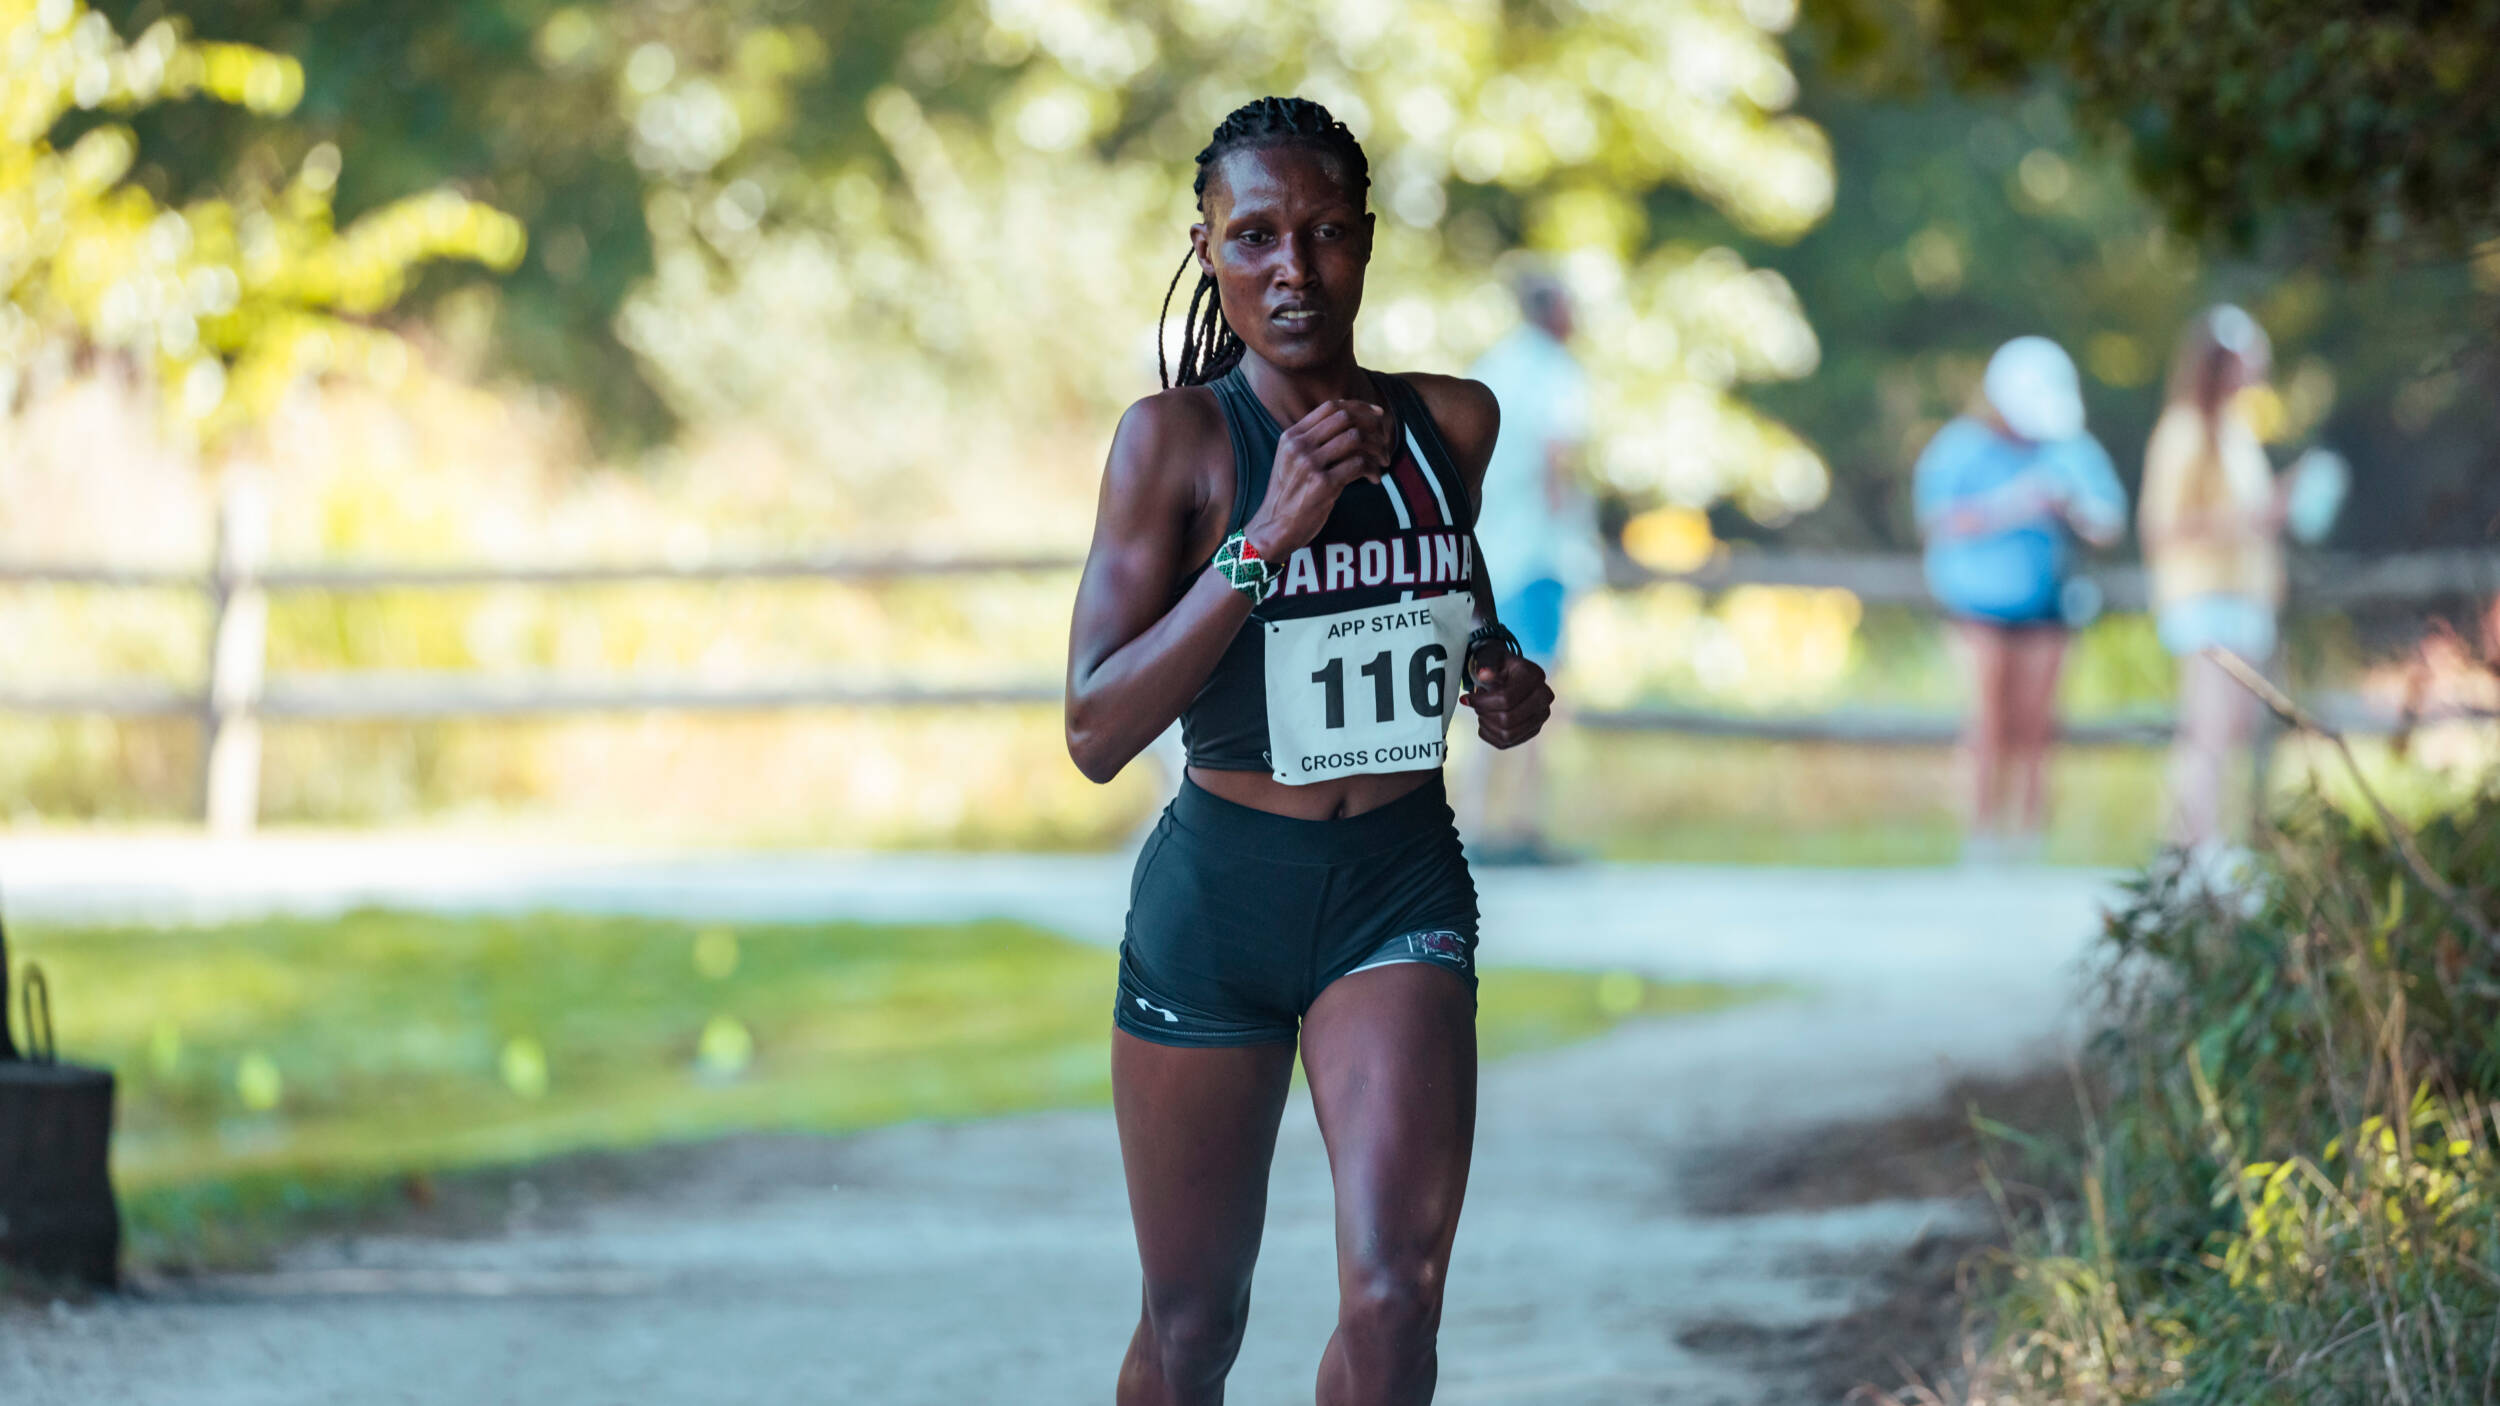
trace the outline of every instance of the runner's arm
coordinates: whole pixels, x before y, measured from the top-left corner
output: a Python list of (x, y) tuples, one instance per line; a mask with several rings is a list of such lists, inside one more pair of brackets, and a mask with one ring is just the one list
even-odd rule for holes
[[(1105, 783), (1177, 719), (1213, 672), (1251, 611), (1251, 600), (1212, 569), (1202, 569), (1175, 602), (1168, 589), (1188, 564), (1213, 550), (1194, 541), (1232, 505), (1208, 501), (1202, 470), (1212, 455), (1231, 453), (1219, 412), (1204, 391), (1165, 392), (1133, 405), (1116, 432), (1098, 506), (1097, 529), (1079, 585), (1073, 621), (1064, 726), (1071, 757), (1089, 779)], [(1386, 413), (1368, 404), (1330, 400), (1283, 432), (1264, 499), (1246, 523), (1247, 542), (1278, 569), (1320, 530), (1343, 487), (1359, 476), (1377, 480), (1390, 456)]]
[[(1169, 392), (1140, 401), (1123, 417), (1111, 448), (1099, 498), (1096, 527), (1075, 601), (1065, 699), (1065, 733), (1071, 757), (1089, 779), (1104, 784), (1176, 720), (1215, 668), (1250, 612), (1251, 602), (1213, 571), (1201, 572), (1176, 602), (1169, 599), (1170, 586), (1186, 566), (1193, 528), (1206, 510), (1195, 461), (1208, 451), (1211, 405), (1193, 406), (1183, 394)], [(1220, 419), (1212, 426), (1216, 443), (1223, 436)]]

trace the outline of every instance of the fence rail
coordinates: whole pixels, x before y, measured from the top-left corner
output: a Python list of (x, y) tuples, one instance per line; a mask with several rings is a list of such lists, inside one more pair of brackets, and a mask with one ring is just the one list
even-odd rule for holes
[[(1063, 554), (940, 557), (921, 554), (812, 553), (705, 561), (480, 565), (366, 564), (275, 565), (225, 577), (213, 570), (0, 560), (0, 584), (209, 591), (250, 586), (272, 593), (311, 592), (341, 593), (500, 587), (592, 587), (634, 584), (794, 580), (880, 582), (904, 579), (1074, 572), (1082, 559)], [(1747, 585), (1845, 589), (1872, 604), (1935, 610), (1917, 555), (1899, 553), (1722, 552), (1698, 569), (1677, 572), (1653, 570), (1618, 554), (1607, 563), (1607, 584), (1617, 588), (1680, 582), (1712, 591)], [(2373, 557), (2336, 554), (2295, 557), (2291, 563), (2292, 596), (2303, 609), (2333, 608), (2500, 594), (2500, 550), (2442, 549)], [(2142, 567), (2114, 566), (2085, 573), (2101, 587), (2109, 610), (2140, 611), (2149, 597)]]
[[(256, 823), (262, 721), (495, 718), (626, 711), (749, 711), (793, 708), (1039, 705), (1060, 701), (1056, 681), (927, 686), (822, 677), (733, 684), (688, 680), (445, 673), (374, 673), (266, 678), (267, 598), (276, 593), (624, 586), (629, 584), (764, 581), (866, 582), (1074, 572), (1080, 561), (1069, 555), (937, 556), (824, 552), (728, 559), (546, 565), (274, 564), (267, 561), (268, 513), (260, 488), (239, 483), (221, 504), (216, 556), (206, 569), (0, 560), (0, 587), (40, 585), (195, 592), (210, 604), (210, 667), (202, 688), (116, 682), (45, 690), (0, 683), (0, 713), (197, 719), (205, 733), (203, 790), (211, 829), (240, 833)], [(1693, 572), (1659, 573), (1617, 555), (1608, 564), (1608, 585), (1618, 589), (1675, 581), (1714, 591), (1749, 585), (1847, 589), (1869, 604), (1934, 609), (1916, 556), (1725, 552)], [(1644, 707), (1577, 713), (1580, 725), (1611, 731), (1667, 731), (1718, 737), (1916, 746), (1949, 744), (1959, 721), (1944, 713), (1859, 710), (1790, 715), (1741, 715), (1680, 708)], [(2308, 557), (2293, 564), (2294, 608), (2314, 610), (2500, 594), (2500, 552), (2450, 549), (2378, 558)], [(2169, 735), (2167, 716), (2148, 714), (2070, 725), (2070, 741), (2156, 743)], [(2353, 731), (2390, 731), (2460, 713), (2406, 716), (2352, 699), (2324, 700), (2332, 721)], [(2147, 594), (2141, 569), (2121, 567), (2093, 573), (2111, 610), (2141, 610)]]
[(911, 578), (1073, 572), (1082, 559), (1066, 555), (932, 556), (916, 554), (823, 553), (704, 561), (619, 563), (438, 565), (408, 564), (323, 564), (267, 566), (226, 575), (212, 568), (188, 570), (0, 560), (0, 584), (201, 590), (249, 585), (273, 593), (302, 592), (339, 593), (497, 587), (577, 587), (719, 581), (815, 580), (834, 582), (877, 582)]
[[(1841, 553), (1822, 554), (1724, 552), (1693, 572), (1655, 572), (1618, 555), (1609, 562), (1608, 582), (1619, 588), (1658, 582), (1679, 582), (1714, 590), (1746, 585), (1840, 588), (1850, 591), (1867, 604), (1937, 610), (1918, 556), (1905, 554)], [(2315, 610), (2500, 594), (2500, 550), (2442, 549), (2378, 557), (2303, 555), (2290, 560), (2291, 598), (2297, 609)], [(2146, 574), (2140, 566), (2112, 566), (2085, 573), (2101, 589), (2106, 609), (2140, 612), (2150, 599)]]

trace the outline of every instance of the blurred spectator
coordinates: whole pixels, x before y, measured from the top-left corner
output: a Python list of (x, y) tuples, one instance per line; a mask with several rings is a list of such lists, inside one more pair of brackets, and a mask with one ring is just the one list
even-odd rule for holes
[(1914, 491), (1917, 519), (1927, 540), (1926, 571), (1930, 587), (1957, 624), (1974, 673), (1974, 698), (1965, 738), (1970, 773), (1968, 859), (1989, 861), (2035, 857), (2046, 822), (2046, 758), (2054, 738), (2056, 689), (2070, 625), (2082, 623), (2098, 604), (2085, 583), (2071, 580), (2070, 534), (2099, 547), (2111, 544), (2123, 531), (2126, 503), (2106, 452), (2084, 430), (2084, 411), (2076, 368), (2060, 346), (2040, 336), (2006, 342), (1991, 358), (1973, 408), (1940, 429), (1917, 460)]
[(2285, 573), (2282, 541), (2288, 518), (2300, 517), (2303, 537), (2320, 537), (2340, 504), (2345, 476), (2340, 459), (2315, 451), (2278, 480), (2244, 410), (2241, 393), (2264, 383), (2270, 369), (2270, 343), (2262, 328), (2241, 308), (2222, 304), (2197, 316), (2183, 334), (2169, 377), (2167, 402), (2147, 448), (2139, 524), (2160, 640), (2180, 662), (2180, 690), (2170, 768), (2172, 839), (2209, 855), (2223, 843), (2222, 799), (2225, 773), (2256, 723), (2258, 703), (2201, 651), (2219, 646), (2262, 668), (2274, 656)]
[[(1524, 318), (1521, 327), (1485, 353), (1468, 372), (1495, 392), (1503, 420), (1496, 449), (1486, 471), (1477, 534), (1503, 623), (1514, 632), (1527, 656), (1551, 674), (1557, 672), (1571, 598), (1600, 580), (1602, 565), (1593, 502), (1581, 479), (1588, 430), (1587, 375), (1566, 345), (1573, 335), (1574, 310), (1566, 287), (1542, 271), (1523, 274), (1513, 285)], [(1552, 863), (1564, 858), (1544, 837), (1546, 743), (1541, 739), (1507, 751), (1481, 749), (1461, 791), (1461, 808), (1476, 857), (1483, 863)]]

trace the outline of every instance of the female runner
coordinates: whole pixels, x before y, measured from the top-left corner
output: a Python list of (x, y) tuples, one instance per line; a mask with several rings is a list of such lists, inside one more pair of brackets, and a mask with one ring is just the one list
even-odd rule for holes
[(1132, 406), (1115, 433), (1074, 615), (1065, 724), (1071, 755), (1087, 777), (1105, 782), (1178, 718), (1189, 757), (1185, 782), (1139, 857), (1122, 949), (1113, 1048), (1115, 1108), (1144, 1277), (1143, 1310), (1117, 1384), (1121, 1406), (1219, 1402), (1244, 1329), (1275, 1140), (1298, 1042), (1335, 1185), (1341, 1311), (1317, 1377), (1321, 1406), (1427, 1402), (1434, 1388), (1442, 1288), (1469, 1169), (1474, 1109), (1475, 894), (1444, 796), (1440, 763), (1453, 701), (1473, 706), (1483, 739), (1504, 748), (1533, 738), (1549, 715), (1553, 693), (1476, 602), (1491, 597), (1473, 556), (1473, 506), (1499, 423), (1493, 395), (1473, 380), (1366, 371), (1351, 348), (1372, 237), (1366, 158), (1347, 128), (1310, 101), (1266, 97), (1228, 115), (1197, 159), (1196, 287), (1173, 386)]

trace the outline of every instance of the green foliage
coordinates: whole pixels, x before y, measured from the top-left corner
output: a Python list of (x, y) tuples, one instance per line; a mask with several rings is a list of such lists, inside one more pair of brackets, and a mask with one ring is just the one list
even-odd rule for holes
[[(126, 178), (138, 156), (137, 139), (115, 118), (199, 97), (269, 117), (289, 111), (303, 93), (304, 73), (295, 60), (244, 45), (191, 42), (180, 24), (164, 19), (128, 43), (79, 0), (7, 0), (0, 13), (0, 357), (0, 410), (13, 401), (24, 369), (42, 355), (84, 345), (124, 354), (155, 374), (174, 427), (214, 437), (255, 423), (301, 378), (336, 369), (391, 377), (408, 356), (400, 342), (363, 321), (396, 303), (421, 264), (447, 258), (506, 268), (522, 256), (523, 231), (506, 215), (443, 190), (380, 204), (342, 231), (333, 227), (332, 194), (343, 168), (336, 146), (312, 146), (281, 180), (274, 172), (243, 180), (238, 191), (173, 206)], [(77, 134), (56, 148), (56, 128)]]
[[(200, 0), (179, 7), (205, 29), (300, 56), (309, 75), (301, 117), (283, 129), (229, 115), (165, 112), (144, 128), (154, 184), (176, 190), (328, 140), (371, 156), (371, 175), (341, 182), (345, 209), (408, 181), (451, 182), (525, 220), (533, 256), (488, 299), (441, 278), (421, 287), (502, 364), (579, 392), (611, 444), (659, 435), (669, 416), (749, 425), (818, 455), (836, 432), (857, 448), (827, 466), (869, 496), (903, 498), (947, 445), (983, 461), (1094, 448), (1117, 407), (1146, 387), (1148, 313), (1184, 244), (1188, 160), (1224, 111), (1264, 91), (1300, 91), (1332, 103), (1371, 147), (1386, 226), (1367, 356), (1455, 369), (1509, 325), (1491, 262), (1523, 243), (1573, 261), (1612, 427), (1605, 467), (1629, 491), (1702, 501), (1731, 492), (1770, 519), (1820, 500), (1820, 460), (1729, 390), (1810, 370), (1816, 344), (1785, 285), (1720, 252), (1660, 239), (1643, 207), (1655, 190), (1687, 189), (1759, 237), (1791, 239), (1828, 207), (1832, 177), (1821, 133), (1785, 112), (1796, 90), (1778, 40), (1794, 8), (1783, 0), (1693, 0), (1555, 10), (1427, 0), (1251, 6), (739, 0), (694, 6), (668, 1), (264, 4)], [(1014, 424), (1019, 443), (957, 444), (968, 425)], [(122, 0), (109, 10), (131, 24), (165, 13), (167, 0)]]
[[(2144, 1135), (2178, 1152), (2175, 1184), (2145, 1186), (2151, 1204), (2195, 1208), (2181, 1228), (2158, 1232), (2145, 1248), (2183, 1255), (2229, 1208), (2208, 1205), (2218, 1171), (2195, 1078), (2230, 1093), (2221, 1128), (2231, 1146), (2254, 1158), (2321, 1147), (2349, 1128), (2361, 1104), (2392, 1096), (2395, 1116), (2409, 1116), (2414, 1087), (2424, 1084), (2476, 1105), (2500, 1099), (2500, 955), (2482, 948), (2409, 876), (2388, 840), (2343, 810), (2315, 802), (2292, 815), (2248, 911), (2203, 897), (2187, 870), (2159, 871), (2137, 882), (2133, 901), (2112, 915), (2104, 949), (2115, 1017), (2105, 1039), (2119, 1097), (2169, 1116), (2168, 1125), (2142, 1124)], [(2432, 821), (2418, 836), (2425, 857), (2489, 912), (2500, 916), (2500, 892), (2487, 887), (2500, 870), (2500, 795)]]
[[(365, 911), (334, 919), (285, 919), (188, 930), (18, 928), (11, 950), (43, 963), (57, 997), (64, 1053), (113, 1068), (121, 1081), (115, 1164), (141, 1258), (223, 1260), (253, 1253), (303, 1213), (370, 1200), (413, 1173), (760, 1128), (832, 1130), (1105, 1102), (1113, 954), (1003, 922), (924, 926), (715, 924), (554, 914), (485, 918)], [(1498, 970), (1483, 979), (1479, 1040), (1488, 1058), (1589, 1037), (1628, 1017), (1714, 1008), (1746, 993), (1721, 987), (1536, 970)]]
[(2277, 401), (2267, 427), (2278, 454), (2321, 441), (2347, 455), (2366, 486), (2347, 507), (2335, 543), (2357, 551), (2392, 551), (2437, 542), (2479, 542), (2500, 503), (2500, 477), (2490, 472), (2500, 433), (2500, 364), (2472, 352), (2493, 325), (2471, 269), (2452, 263), (2361, 271), (2286, 242), (2248, 253), (2183, 233), (2137, 180), (2127, 140), (2112, 138), (2055, 78), (1956, 90), (1909, 6), (1825, 0), (1809, 7), (1792, 44), (1800, 85), (1798, 111), (1830, 134), (1839, 182), (1831, 218), (1786, 246), (1751, 241), (1669, 193), (1657, 210), (1662, 226), (1691, 239), (1732, 238), (1740, 252), (1787, 278), (1816, 327), (1824, 355), (1813, 377), (1757, 387), (1749, 398), (1816, 447), (1833, 467), (1832, 502), (1781, 534), (1788, 545), (1915, 546), (1907, 479), (1917, 452), (1940, 423), (1966, 408), (1987, 355), (2008, 336), (2039, 332), (2061, 341), (2082, 366), (2090, 424), (2131, 483), (2160, 404), (2171, 349), (2191, 314), (2217, 299), (2243, 302), (2271, 332), (2277, 352)]
[[(2080, 1177), (2081, 1205), (2056, 1209), (2018, 1245), (1999, 1307), (2000, 1345), (1973, 1388), (1973, 1402), (2479, 1402), (2500, 1358), (2490, 1327), (2500, 1309), (2500, 958), (2413, 879), (2386, 836), (2320, 803), (2295, 811), (2244, 890), (2219, 896), (2179, 866), (2149, 872), (2110, 919), (2103, 948), (2110, 1019), (2092, 1054), (2107, 1093)], [(2489, 793), (2422, 829), (2420, 852), (2488, 918), (2500, 914), (2500, 793)]]
[(1371, 7), (1002, 5), (950, 15), (913, 39), (891, 80), (863, 97), (881, 152), (812, 174), (760, 161), (651, 206), (660, 272), (619, 326), (690, 418), (755, 427), (811, 450), (839, 432), (849, 451), (828, 467), (869, 499), (920, 506), (949, 487), (928, 482), (931, 462), (1018, 463), (1016, 478), (1085, 497), (1118, 407), (1152, 385), (1154, 308), (1187, 246), (1190, 159), (1226, 110), (1265, 91), (1294, 91), (1326, 101), (1367, 144), (1381, 224), (1360, 351), (1379, 365), (1457, 369), (1516, 323), (1496, 259), (1523, 244), (1558, 260), (1585, 296), (1583, 358), (1597, 379), (1600, 472), (1629, 495), (1700, 503), (1731, 494), (1758, 516), (1777, 520), (1819, 501), (1827, 485), (1821, 460), (1735, 390), (1809, 372), (1818, 347), (1787, 285), (1721, 248), (1665, 237), (1645, 213), (1650, 192), (1689, 189), (1740, 228), (1781, 240), (1812, 224), (1829, 202), (1830, 172), (1820, 132), (1783, 113), (1795, 89), (1778, 47), (1785, 6), (1705, 0), (1565, 12), (1406, 0)]
[(2244, 245), (2287, 225), (2322, 224), (2344, 250), (2458, 254), (2500, 233), (2500, 3), (2389, 4), (2357, 0), (1943, 0), (1932, 8), (1935, 37), (1949, 63), (1981, 80), (2020, 82), (2044, 66), (2066, 74), (2090, 117), (2128, 135), (2138, 179), (2193, 233), (2217, 232)]
[(2173, 228), (2219, 255), (2196, 295), (2244, 300), (2274, 334), (2282, 367), (2303, 368), (2333, 407), (2318, 435), (2350, 456), (2375, 489), (2356, 496), (2338, 538), (2368, 549), (2487, 541), (2500, 494), (2491, 464), (2500, 429), (2500, 362), (2489, 355), (2500, 310), (2500, 5), (2208, 0), (1946, 0), (1927, 6), (1884, 0), (1828, 0), (1818, 9), (1846, 60), (1902, 89), (1936, 69), (1984, 92), (2050, 91), (2070, 96), (2091, 148), (2149, 194)]
[[(271, 161), (289, 165), (320, 142), (358, 154), (337, 192), (348, 214), (380, 206), (409, 188), (449, 184), (513, 214), (526, 225), (533, 254), (491, 293), (485, 362), (567, 387), (590, 405), (589, 423), (618, 443), (662, 434), (670, 417), (611, 328), (619, 307), (652, 270), (652, 242), (642, 214), (651, 194), (701, 180), (735, 152), (788, 173), (872, 149), (859, 98), (898, 64), (906, 39), (941, 10), (936, 3), (666, 3), (662, 0), (563, 6), (540, 0), (458, 0), (437, 4), (113, 0), (99, 7), (127, 28), (179, 14), (202, 30), (295, 56), (305, 69), (304, 101), (289, 123), (277, 126), (236, 113), (173, 108), (140, 122), (150, 184), (178, 191), (219, 183), (229, 171)], [(449, 298), (464, 309), (479, 291), (466, 281), (438, 277), (417, 290), (419, 307)]]

